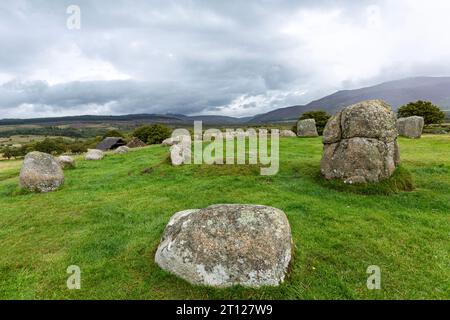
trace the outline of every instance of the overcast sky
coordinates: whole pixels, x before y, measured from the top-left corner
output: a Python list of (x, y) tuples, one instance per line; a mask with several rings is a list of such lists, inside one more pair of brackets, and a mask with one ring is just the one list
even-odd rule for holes
[[(306, 103), (341, 89), (351, 89), (412, 76), (450, 76), (450, 0), (300, 1), (233, 1), (229, 0), (179, 1), (96, 1), (1, 0), (0, 7), (0, 118), (21, 118), (86, 114), (174, 113), (193, 114), (217, 114), (235, 116), (248, 116), (287, 106)], [(69, 5), (78, 5), (81, 10), (81, 29), (74, 30), (67, 27), (67, 19), (72, 16), (66, 12)]]

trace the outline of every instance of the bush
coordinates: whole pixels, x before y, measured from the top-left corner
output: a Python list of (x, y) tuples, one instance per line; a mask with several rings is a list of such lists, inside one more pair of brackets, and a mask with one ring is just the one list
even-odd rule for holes
[[(320, 111), (318, 110), (316, 111), (308, 111), (302, 114), (302, 116), (298, 119), (300, 120), (313, 119), (316, 121), (316, 125), (319, 136), (323, 134), (323, 131), (328, 121), (331, 117), (331, 115), (324, 111)], [(294, 132), (298, 132), (296, 128)]]
[(108, 137), (118, 137), (125, 138), (124, 132), (123, 134), (121, 131), (117, 130), (110, 130), (108, 131), (103, 135), (103, 139), (104, 139)]
[(63, 139), (61, 138), (55, 139), (51, 139), (47, 138), (42, 141), (35, 143), (33, 147), (34, 150), (50, 154), (58, 155), (63, 153), (67, 151), (67, 145)]
[(67, 144), (67, 150), (74, 154), (79, 154), (87, 152), (88, 146), (87, 148), (87, 143), (85, 143), (81, 141), (77, 141)]
[(6, 147), (2, 149), (3, 157), (9, 159), (13, 158), (18, 159), (16, 158), (24, 157), (28, 152), (29, 151), (27, 146), (22, 146), (18, 148), (16, 147), (12, 147), (6, 146)]
[(143, 126), (137, 129), (133, 132), (133, 136), (148, 144), (158, 144), (169, 137), (171, 136), (171, 131), (168, 127), (158, 124), (153, 125), (149, 125)]
[(437, 106), (433, 105), (430, 101), (423, 101), (419, 100), (419, 101), (410, 103), (406, 105), (399, 108), (398, 112), (398, 116), (401, 117), (420, 116), (424, 118), (425, 124), (437, 124), (442, 123), (445, 117), (445, 113)]

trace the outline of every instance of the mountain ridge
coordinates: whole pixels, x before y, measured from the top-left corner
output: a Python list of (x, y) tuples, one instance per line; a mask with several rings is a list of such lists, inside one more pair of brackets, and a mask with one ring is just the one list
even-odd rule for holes
[(39, 124), (55, 124), (77, 122), (86, 122), (125, 121), (141, 123), (186, 124), (196, 120), (200, 120), (209, 125), (217, 124), (227, 125), (272, 123), (293, 121), (299, 118), (303, 112), (311, 110), (323, 110), (333, 114), (345, 106), (353, 104), (363, 100), (376, 99), (383, 99), (395, 109), (409, 102), (420, 100), (428, 100), (446, 110), (450, 110), (450, 77), (414, 77), (384, 82), (376, 85), (353, 89), (340, 90), (324, 97), (312, 101), (304, 105), (297, 105), (280, 108), (250, 117), (239, 118), (219, 115), (203, 115), (189, 116), (181, 114), (150, 114), (106, 115), (87, 115), (23, 119), (0, 119), (0, 125)]

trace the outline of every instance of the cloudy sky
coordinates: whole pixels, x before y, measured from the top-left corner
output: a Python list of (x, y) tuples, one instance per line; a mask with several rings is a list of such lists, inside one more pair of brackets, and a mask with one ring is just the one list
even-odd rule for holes
[[(218, 114), (234, 116), (248, 116), (291, 105), (306, 103), (341, 89), (351, 89), (396, 79), (415, 76), (450, 76), (450, 18), (450, 0), (393, 0), (353, 1), (309, 0), (278, 1), (272, 0), (246, 1), (220, 0), (162, 1), (1, 0), (0, 8), (0, 118), (21, 118), (86, 114), (174, 113), (195, 114)], [(71, 5), (77, 5), (81, 11), (80, 30), (68, 28), (74, 16), (66, 10)]]

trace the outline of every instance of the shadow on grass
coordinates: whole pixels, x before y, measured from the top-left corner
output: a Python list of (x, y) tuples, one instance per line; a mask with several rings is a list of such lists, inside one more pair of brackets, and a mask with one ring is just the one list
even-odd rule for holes
[(399, 166), (391, 177), (378, 183), (356, 184), (347, 184), (338, 179), (330, 180), (325, 180), (320, 172), (316, 172), (315, 179), (321, 186), (343, 192), (348, 192), (366, 195), (389, 195), (404, 192), (409, 192), (415, 190), (415, 183), (412, 175), (406, 168)]

